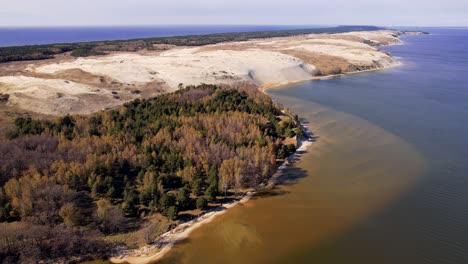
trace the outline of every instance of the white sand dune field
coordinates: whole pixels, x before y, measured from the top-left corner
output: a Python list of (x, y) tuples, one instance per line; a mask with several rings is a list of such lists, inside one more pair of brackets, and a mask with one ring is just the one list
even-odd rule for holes
[(0, 93), (9, 94), (8, 105), (39, 113), (51, 115), (61, 115), (67, 113), (85, 114), (122, 104), (127, 101), (140, 97), (146, 97), (176, 90), (180, 85), (217, 84), (229, 84), (245, 81), (251, 82), (259, 86), (268, 87), (306, 80), (319, 76), (384, 68), (396, 65), (396, 61), (388, 53), (378, 50), (378, 46), (400, 43), (398, 36), (400, 32), (388, 30), (366, 32), (354, 32), (338, 34), (314, 34), (290, 37), (252, 40), (243, 42), (232, 42), (196, 47), (178, 47), (162, 52), (114, 53), (109, 55), (67, 60), (54, 60), (26, 65), (20, 76), (0, 76)]

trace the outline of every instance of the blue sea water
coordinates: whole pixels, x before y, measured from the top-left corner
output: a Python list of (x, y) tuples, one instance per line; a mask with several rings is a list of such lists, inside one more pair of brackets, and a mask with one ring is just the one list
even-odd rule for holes
[[(402, 62), (402, 66), (378, 72), (357, 74), (324, 80), (307, 82), (284, 89), (271, 91), (271, 95), (282, 97), (284, 102), (295, 101), (297, 110), (306, 115), (314, 110), (313, 104), (319, 104), (364, 119), (381, 128), (394, 134), (413, 146), (423, 155), (428, 167), (418, 183), (396, 202), (383, 209), (380, 214), (368, 219), (353, 230), (319, 250), (310, 249), (297, 257), (298, 261), (293, 263), (342, 263), (345, 258), (347, 263), (448, 263), (455, 264), (468, 263), (468, 49), (468, 29), (423, 28), (431, 34), (422, 36), (403, 36), (404, 45), (382, 47)], [(392, 177), (391, 171), (387, 177)]]
[(272, 25), (174, 25), (170, 26), (132, 26), (100, 27), (61, 27), (5, 28), (0, 28), (0, 46), (11, 46), (62, 43), (82, 42), (104, 40), (115, 40), (139, 38), (193, 35), (217, 33), (238, 32), (243, 32), (296, 29), (311, 28), (316, 26), (294, 25), (296, 26)]
[(376, 72), (368, 72), (310, 81), (267, 91), (272, 98), (303, 118), (317, 140), (301, 157), (301, 161), (283, 171), (284, 184), (276, 187), (271, 195), (250, 201), (234, 208), (193, 233), (188, 239), (177, 245), (161, 263), (179, 263), (194, 264), (205, 263), (343, 264), (468, 264), (468, 50), (468, 29), (425, 28), (431, 35), (401, 36), (405, 43), (401, 45), (381, 47), (403, 62), (401, 66)]
[[(468, 29), (457, 29), (425, 28), (431, 35), (402, 37), (405, 45), (382, 47), (403, 62), (401, 66), (379, 72), (357, 74), (324, 80), (301, 83), (285, 89), (270, 91), (271, 96), (298, 103), (289, 106), (305, 117), (316, 111), (313, 104), (319, 104), (335, 110), (361, 118), (399, 137), (413, 146), (423, 155), (428, 167), (421, 179), (402, 197), (342, 236), (319, 248), (313, 247), (303, 249), (295, 255), (286, 255), (284, 260), (277, 263), (435, 263), (446, 263), (457, 264), (468, 263), (468, 50)], [(227, 32), (284, 29), (292, 27), (272, 26), (204, 26), (184, 27), (172, 27), (68, 28), (0, 29), (0, 46), (37, 44), (179, 35)], [(292, 215), (290, 223), (281, 223), (281, 228), (293, 225), (295, 220)], [(211, 257), (226, 254), (222, 251), (210, 251)], [(250, 222), (246, 219), (233, 219), (240, 223)]]

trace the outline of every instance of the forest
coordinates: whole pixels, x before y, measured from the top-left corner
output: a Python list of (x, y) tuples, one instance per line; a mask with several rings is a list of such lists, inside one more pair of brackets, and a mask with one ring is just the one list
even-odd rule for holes
[(295, 151), (295, 144), (284, 144), (285, 140), (302, 134), (297, 116), (291, 117), (283, 114), (279, 106), (254, 86), (243, 84), (236, 87), (205, 85), (187, 87), (176, 92), (147, 99), (137, 99), (113, 110), (102, 111), (89, 116), (64, 116), (51, 120), (40, 120), (24, 117), (15, 120), (15, 128), (0, 141), (0, 223), (0, 263), (26, 262), (31, 259), (45, 261), (61, 259), (85, 260), (107, 257), (113, 245), (105, 237), (144, 227), (146, 219), (153, 215), (160, 215), (170, 221), (179, 221), (183, 211), (206, 210), (227, 197), (261, 187), (275, 171), (278, 163)]
[(145, 49), (149, 50), (158, 49), (157, 45), (194, 46), (198, 46), (231, 41), (244, 41), (257, 38), (286, 37), (308, 34), (329, 33), (340, 33), (354, 31), (365, 31), (383, 29), (379, 27), (369, 26), (339, 26), (335, 27), (285, 30), (230, 33), (223, 33), (200, 35), (174, 36), (172, 37), (159, 37), (138, 39), (88, 42), (40, 45), (17, 46), (11, 47), (0, 47), (0, 63), (14, 61), (35, 60), (52, 59), (55, 55), (70, 52), (71, 56), (78, 57), (82, 57), (98, 55), (103, 55), (115, 51), (124, 51), (133, 52)]

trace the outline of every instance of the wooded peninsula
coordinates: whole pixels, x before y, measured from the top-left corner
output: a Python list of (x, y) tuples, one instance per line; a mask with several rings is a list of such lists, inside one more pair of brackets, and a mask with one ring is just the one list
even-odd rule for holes
[(227, 199), (234, 199), (247, 190), (256, 190), (262, 187), (275, 171), (279, 162), (295, 151), (294, 137), (302, 135), (297, 116), (284, 115), (280, 107), (253, 85), (241, 84), (237, 87), (208, 85), (190, 86), (173, 93), (147, 99), (136, 99), (114, 110), (102, 111), (89, 116), (69, 115), (59, 117), (54, 120), (40, 120), (24, 117), (15, 120), (15, 129), (7, 133), (7, 138), (0, 141), (0, 222), (0, 262), (13, 263), (29, 259), (47, 263), (60, 260), (79, 261), (108, 258), (112, 249), (119, 246), (134, 247), (153, 242), (158, 235), (174, 227), (176, 223), (188, 220)]

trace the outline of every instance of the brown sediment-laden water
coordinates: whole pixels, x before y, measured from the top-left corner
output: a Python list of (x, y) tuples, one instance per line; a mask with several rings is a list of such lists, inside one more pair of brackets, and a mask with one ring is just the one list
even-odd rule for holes
[(428, 29), (433, 35), (405, 37), (406, 45), (385, 48), (404, 63), (400, 67), (374, 73), (367, 73), (299, 84), (289, 87), (268, 91), (271, 96), (309, 122), (308, 127), (315, 135), (316, 141), (298, 163), (286, 170), (282, 182), (273, 192), (231, 209), (225, 214), (193, 232), (188, 239), (176, 246), (160, 263), (468, 263), (468, 136), (468, 54), (464, 48), (468, 43), (468, 30)]
[[(424, 168), (424, 163), (420, 154), (412, 147), (397, 137), (359, 118), (318, 105), (307, 104), (315, 110), (304, 117), (315, 122), (308, 126), (316, 133), (316, 141), (296, 166), (287, 170), (283, 179), (283, 184), (267, 197), (261, 197), (252, 200), (244, 205), (233, 208), (226, 214), (195, 231), (188, 241), (174, 248), (173, 254), (180, 258), (181, 262), (192, 263), (273, 263), (277, 261), (287, 263), (289, 256), (298, 254), (309, 248), (316, 248), (344, 234), (360, 222), (386, 205), (415, 183)], [(295, 99), (277, 98), (288, 106)], [(395, 173), (396, 177), (387, 177)], [(180, 249), (183, 253), (177, 256)]]

